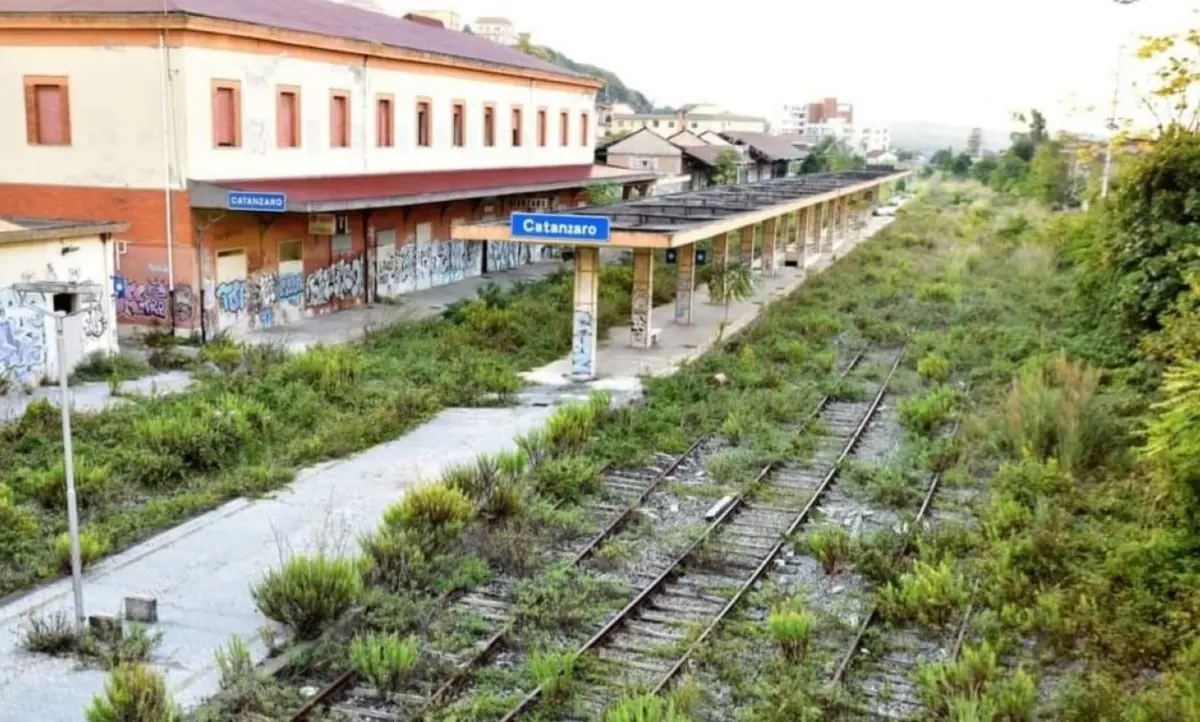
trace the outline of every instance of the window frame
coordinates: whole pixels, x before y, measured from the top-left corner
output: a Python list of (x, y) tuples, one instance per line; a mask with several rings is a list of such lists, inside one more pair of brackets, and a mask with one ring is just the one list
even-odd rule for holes
[(519, 104), (513, 104), (510, 110), (510, 140), (514, 148), (524, 147), (524, 120), (523, 107)]
[[(211, 83), (210, 99), (212, 115), (211, 131), (213, 148), (217, 150), (236, 150), (241, 148), (243, 139), (242, 128), (242, 104), (241, 81), (226, 79), (213, 79)], [(232, 95), (232, 126), (233, 136), (232, 143), (228, 145), (221, 145), (217, 131), (220, 120), (218, 114), (217, 98), (222, 91), (230, 91)]]
[(457, 148), (463, 148), (467, 147), (467, 103), (465, 99), (455, 99), (451, 101), (451, 146)]
[[(302, 98), (300, 86), (290, 85), (277, 85), (276, 90), (276, 148), (281, 149), (296, 149), (302, 147), (301, 121), (302, 115)], [(293, 143), (289, 145), (284, 145), (278, 131), (279, 127), (279, 116), (281, 100), (286, 93), (295, 97), (290, 120), (292, 128), (292, 137)]]
[(582, 146), (586, 147), (590, 145), (590, 114), (587, 112), (582, 112), (580, 116), (581, 144)]
[[(25, 101), (27, 144), (33, 146), (58, 147), (72, 147), (69, 94), (69, 76), (27, 75), (23, 77)], [(57, 87), (60, 93), (60, 141), (53, 143), (44, 142), (41, 131), (40, 116), (36, 91), (40, 87)]]
[[(348, 149), (352, 147), (352, 138), (351, 125), (352, 121), (351, 98), (351, 92), (346, 89), (331, 89), (329, 95), (329, 111), (330, 125), (329, 136), (331, 149)], [(334, 137), (335, 124), (333, 121), (338, 99), (342, 99), (342, 127), (344, 138), (338, 139)], [(342, 140), (341, 145), (336, 141)]]
[[(415, 136), (414, 140), (416, 148), (433, 148), (433, 105), (431, 97), (419, 96), (415, 100), (414, 111)], [(422, 111), (424, 111), (424, 117), (422, 120)]]
[[(375, 139), (377, 148), (395, 148), (395, 138), (396, 120), (394, 95), (389, 93), (376, 93), (375, 98)], [(381, 117), (384, 104), (386, 104), (387, 110), (386, 124), (382, 121)]]
[(536, 109), (536, 133), (537, 147), (544, 148), (548, 146), (548, 107), (541, 106)]
[(483, 104), (483, 121), (482, 125), (483, 141), (483, 147), (496, 147), (496, 104), (488, 102)]
[(559, 147), (568, 147), (570, 144), (570, 113), (569, 109), (562, 109), (559, 115)]

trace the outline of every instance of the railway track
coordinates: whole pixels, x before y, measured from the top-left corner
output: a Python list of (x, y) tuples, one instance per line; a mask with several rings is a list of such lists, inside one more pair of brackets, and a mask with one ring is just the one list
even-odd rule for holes
[[(294, 722), (306, 721), (319, 709), (332, 708), (355, 719), (383, 722), (427, 718), (431, 712), (450, 698), (469, 673), (503, 648), (513, 630), (517, 579), (505, 576), (445, 602), (451, 605), (450, 614), (471, 615), (487, 627), (477, 644), (456, 658), (445, 659), (442, 668), (451, 670), (440, 682), (428, 683), (401, 696), (383, 701), (369, 688), (360, 685), (361, 680), (354, 670), (347, 671), (322, 688), (290, 718)], [(584, 502), (582, 506), (591, 518), (600, 520), (601, 530), (579, 547), (554, 550), (556, 554), (576, 566), (587, 559), (606, 541), (625, 527), (650, 495), (692, 464), (699, 463), (705, 445), (712, 437), (706, 434), (697, 440), (678, 458), (658, 453), (652, 465), (640, 469), (607, 471), (603, 475), (606, 492)]]
[[(819, 420), (823, 442), (808, 462), (798, 465), (767, 465), (744, 491), (724, 501), (705, 531), (617, 614), (575, 652), (578, 658), (591, 653), (596, 661), (591, 674), (606, 684), (589, 686), (580, 696), (582, 716), (562, 713), (561, 720), (584, 720), (598, 718), (613, 700), (605, 691), (615, 683), (659, 693), (687, 667), (696, 652), (762, 577), (767, 574), (792, 535), (810, 519), (828, 489), (834, 484), (841, 464), (850, 455), (879, 408), (904, 351), (900, 349), (856, 355), (843, 372), (844, 377), (868, 355), (889, 369), (865, 402), (840, 402), (826, 396), (802, 428)], [(534, 710), (544, 691), (539, 685), (501, 718), (501, 722), (511, 722)], [(764, 492), (769, 494), (767, 502), (755, 501)]]
[[(902, 631), (884, 653), (872, 659), (873, 669), (856, 686), (855, 691), (859, 700), (852, 705), (853, 711), (864, 719), (879, 720), (906, 720), (918, 718), (923, 709), (914, 681), (917, 668), (925, 663), (957, 659), (964, 642), (973, 608), (968, 604), (955, 627), (952, 635), (931, 636)], [(880, 621), (879, 605), (874, 603), (863, 619), (850, 643), (841, 654), (831, 677), (832, 684), (847, 687), (853, 666), (858, 659), (869, 630)], [(942, 481), (942, 472), (932, 473), (920, 507), (908, 526), (904, 542), (895, 555), (895, 564), (899, 564), (914, 551), (917, 530), (927, 519)], [(949, 438), (957, 436), (961, 424), (956, 422)]]

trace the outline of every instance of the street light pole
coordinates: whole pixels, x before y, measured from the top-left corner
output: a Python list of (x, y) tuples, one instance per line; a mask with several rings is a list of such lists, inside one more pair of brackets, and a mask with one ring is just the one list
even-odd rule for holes
[[(86, 621), (83, 597), (82, 566), (77, 498), (75, 483), (71, 419), (71, 401), (66, 353), (65, 322), (67, 318), (91, 311), (97, 305), (93, 299), (71, 313), (46, 310), (41, 304), (21, 303), (26, 307), (54, 320), (55, 326), (64, 455), (64, 471), (67, 501), (74, 611), (77, 629), (82, 631)], [(34, 293), (44, 298), (46, 294), (73, 292), (85, 298), (95, 298), (98, 292), (98, 286), (94, 284), (62, 284), (54, 282), (13, 284), (12, 289), (22, 293)]]
[(1101, 198), (1106, 198), (1109, 190), (1116, 134), (1118, 128), (1116, 115), (1118, 110), (1121, 68), (1124, 52), (1126, 46), (1123, 44), (1119, 46), (1110, 116), (1107, 126), (1109, 133), (1101, 182), (1101, 189), (1100, 194)]
[(70, 413), (70, 393), (66, 360), (65, 324), (66, 314), (62, 312), (54, 312), (57, 347), (57, 358), (59, 375), (60, 397), (64, 454), (64, 465), (68, 513), (68, 528), (71, 550), (71, 564), (74, 607), (77, 628), (82, 630), (85, 620), (82, 583), (82, 566), (76, 490), (74, 476), (73, 446)]

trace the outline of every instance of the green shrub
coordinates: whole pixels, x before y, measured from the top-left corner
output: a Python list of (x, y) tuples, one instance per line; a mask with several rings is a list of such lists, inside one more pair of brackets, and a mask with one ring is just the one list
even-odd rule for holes
[(418, 642), (416, 636), (409, 636), (402, 641), (397, 635), (371, 634), (357, 637), (352, 641), (349, 650), (350, 661), (353, 667), (374, 685), (376, 689), (385, 694), (393, 694), (401, 690), (408, 676), (416, 666), (419, 659)]
[(346, 612), (361, 596), (363, 588), (359, 567), (355, 560), (331, 557), (322, 553), (311, 556), (292, 556), (280, 569), (267, 572), (261, 581), (252, 586), (252, 596), (260, 611), (268, 618), (290, 626), (300, 639), (313, 639), (329, 624)]
[(643, 694), (624, 698), (606, 711), (604, 717), (604, 722), (689, 722), (690, 718), (678, 709), (673, 702), (665, 701), (660, 697), (649, 694)]
[(564, 698), (570, 690), (574, 680), (574, 674), (577, 657), (573, 651), (564, 652), (546, 651), (534, 653), (528, 663), (528, 674), (542, 690), (546, 698), (554, 700)]
[(807, 654), (809, 644), (815, 624), (814, 618), (803, 610), (799, 599), (795, 599), (776, 607), (769, 615), (767, 625), (771, 635), (786, 661), (793, 663), (802, 662)]
[[(79, 541), (81, 568), (85, 568), (108, 552), (109, 545), (105, 539), (86, 529), (80, 529), (79, 536)], [(54, 546), (58, 567), (63, 573), (71, 573), (71, 545), (69, 533), (63, 533), (56, 538)]]
[(55, 656), (64, 656), (74, 653), (80, 645), (79, 631), (74, 620), (64, 612), (59, 611), (51, 614), (30, 616), (22, 632), (21, 647), (27, 651)]
[(15, 504), (13, 490), (4, 483), (0, 483), (0, 557), (9, 556), (15, 559), (18, 552), (31, 546), (38, 529), (37, 517), (29, 510)]
[(942, 385), (916, 396), (902, 399), (899, 404), (899, 416), (901, 424), (909, 431), (918, 436), (930, 436), (948, 421), (958, 402), (958, 395), (951, 386)]
[(589, 438), (599, 423), (610, 414), (610, 397), (605, 393), (593, 392), (587, 401), (568, 404), (558, 408), (547, 421), (545, 431), (549, 444), (561, 452), (568, 453), (578, 451)]
[(421, 533), (427, 532), (441, 539), (453, 538), (475, 515), (475, 507), (468, 496), (459, 489), (440, 482), (435, 482), (417, 486), (407, 490), (400, 501), (388, 507), (384, 515), (384, 522), (389, 526), (408, 529)]
[(106, 683), (104, 694), (96, 696), (85, 712), (87, 722), (175, 722), (182, 719), (182, 713), (169, 696), (162, 676), (139, 664), (120, 665), (112, 670)]
[[(36, 499), (42, 507), (52, 510), (62, 510), (66, 508), (66, 486), (65, 463), (60, 459), (52, 466), (40, 470), (23, 469), (18, 472), (16, 482), (28, 495)], [(83, 457), (76, 457), (74, 469), (74, 479), (78, 508), (86, 508), (100, 503), (112, 478), (110, 470), (107, 466), (96, 466)]]
[(950, 363), (944, 356), (934, 353), (929, 353), (918, 360), (917, 369), (919, 375), (923, 379), (937, 383), (943, 383), (949, 379), (951, 371), (951, 367)]
[(999, 664), (997, 651), (985, 641), (978, 647), (970, 645), (964, 647), (959, 658), (953, 661), (923, 665), (917, 671), (918, 693), (929, 709), (940, 719), (965, 720), (994, 720), (1006, 722), (1033, 721), (1037, 692), (1034, 680), (1020, 667), (1010, 675)]
[(852, 558), (854, 550), (854, 544), (848, 533), (840, 526), (825, 526), (811, 532), (805, 540), (806, 550), (820, 562), (826, 574), (831, 575), (835, 574), (843, 568)]
[(567, 503), (576, 503), (584, 498), (600, 491), (604, 485), (594, 462), (587, 457), (568, 455), (550, 459), (535, 468), (532, 475), (533, 481), (539, 494), (551, 499)]
[(912, 570), (901, 575), (897, 582), (888, 584), (879, 591), (879, 608), (884, 617), (896, 621), (915, 621), (927, 626), (937, 626), (947, 624), (961, 608), (965, 607), (969, 594), (965, 581), (948, 560), (944, 560), (936, 565), (917, 560)]

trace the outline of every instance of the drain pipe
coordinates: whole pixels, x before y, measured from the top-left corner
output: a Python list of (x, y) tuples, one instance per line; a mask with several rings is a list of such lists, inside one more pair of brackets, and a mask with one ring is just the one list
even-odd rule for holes
[(163, 152), (164, 174), (163, 185), (165, 213), (165, 229), (167, 264), (167, 282), (169, 297), (168, 305), (172, 332), (173, 335), (176, 327), (174, 261), (174, 218), (172, 196), (172, 152), (173, 136), (171, 132), (173, 104), (171, 92), (168, 33), (166, 26), (168, 18), (167, 0), (163, 0), (163, 17), (164, 25), (159, 34), (160, 64), (162, 83), (161, 110), (161, 119), (163, 139)]

